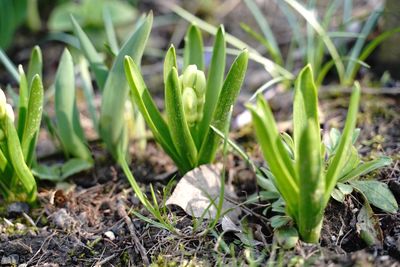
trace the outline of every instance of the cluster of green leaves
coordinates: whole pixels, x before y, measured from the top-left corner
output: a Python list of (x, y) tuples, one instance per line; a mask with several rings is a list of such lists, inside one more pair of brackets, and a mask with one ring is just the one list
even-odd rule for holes
[(11, 105), (7, 104), (4, 92), (0, 89), (0, 188), (0, 192), (7, 201), (26, 201), (32, 204), (36, 199), (36, 182), (30, 169), (35, 160), (35, 152), (38, 134), (42, 117), (43, 103), (43, 89), (42, 82), (40, 77), (42, 69), (42, 59), (40, 50), (37, 46), (32, 53), (27, 76), (20, 65), (19, 72), (20, 92), (18, 100), (18, 118), (14, 126), (14, 113)]
[[(139, 65), (152, 26), (153, 18), (152, 12), (146, 17), (142, 17), (136, 24), (134, 33), (129, 38), (121, 48), (122, 49), (116, 51), (116, 56), (110, 69), (106, 65), (102, 56), (96, 49), (91, 41), (74, 18), (71, 19), (74, 29), (75, 35), (79, 38), (80, 48), (88, 62), (91, 69), (94, 74), (96, 82), (102, 94), (102, 101), (98, 128), (100, 136), (115, 159), (119, 158), (119, 154), (124, 155), (126, 154), (128, 142), (127, 127), (124, 119), (125, 107), (125, 103), (129, 97), (129, 89), (127, 81), (124, 74), (124, 68), (123, 61), (125, 56), (131, 56)], [(117, 44), (116, 39), (110, 39), (108, 44)], [(113, 33), (108, 36), (114, 36)], [(118, 45), (114, 48), (118, 49)]]
[[(400, 32), (400, 27), (382, 33), (367, 44), (367, 37), (374, 29), (383, 11), (379, 8), (373, 11), (365, 21), (359, 33), (353, 33), (345, 29), (356, 20), (352, 16), (353, 0), (337, 1), (330, 1), (323, 18), (319, 19), (316, 13), (317, 0), (309, 0), (304, 4), (294, 0), (275, 1), (280, 10), (285, 16), (292, 30), (292, 37), (286, 58), (277, 41), (277, 38), (272, 31), (269, 23), (262, 11), (254, 0), (244, 0), (245, 4), (253, 15), (261, 31), (261, 34), (244, 23), (241, 24), (242, 28), (253, 38), (265, 47), (269, 57), (265, 57), (243, 41), (227, 33), (227, 42), (237, 48), (249, 48), (250, 59), (264, 66), (265, 70), (274, 78), (260, 87), (260, 91), (265, 90), (277, 83), (294, 79), (298, 60), (298, 51), (302, 52), (301, 65), (311, 64), (316, 75), (316, 84), (321, 85), (329, 72), (334, 66), (339, 78), (339, 82), (343, 85), (352, 85), (361, 66), (369, 67), (364, 62), (380, 43), (395, 34)], [(204, 30), (212, 34), (216, 34), (216, 28), (178, 6), (173, 5), (172, 10), (187, 21), (196, 23)], [(332, 31), (330, 27), (333, 20), (339, 17), (335, 15), (343, 2), (343, 18), (337, 29)], [(347, 45), (350, 40), (355, 40), (354, 46), (349, 49)], [(305, 20), (305, 25), (301, 19)], [(306, 30), (306, 35), (302, 33)]]
[[(294, 64), (296, 60), (295, 51), (301, 51), (303, 66), (307, 63), (312, 65), (316, 78), (317, 86), (322, 83), (327, 73), (335, 66), (341, 85), (351, 85), (353, 82), (361, 66), (368, 66), (363, 62), (374, 50), (380, 43), (396, 33), (400, 32), (400, 28), (395, 29), (382, 33), (366, 46), (367, 37), (374, 29), (379, 19), (383, 12), (383, 7), (379, 7), (371, 13), (367, 19), (363, 22), (360, 32), (354, 34), (346, 29), (356, 20), (352, 16), (353, 0), (339, 1), (340, 0), (331, 1), (327, 7), (322, 18), (318, 19), (317, 6), (317, 1), (313, 0), (309, 0), (303, 4), (296, 0), (275, 1), (286, 18), (292, 30), (292, 37), (289, 51), (285, 60), (281, 50), (278, 45), (276, 37), (272, 31), (268, 22), (260, 9), (257, 5), (254, 0), (245, 0), (246, 5), (253, 15), (262, 33), (258, 33), (245, 24), (242, 24), (242, 28), (251, 36), (263, 45), (273, 60), (288, 70), (293, 70)], [(333, 19), (337, 22), (338, 17), (336, 14), (341, 6), (342, 2), (343, 16), (337, 30), (331, 31), (330, 29)], [(354, 39), (354, 44), (349, 50), (346, 43)], [(298, 15), (306, 21), (306, 26), (301, 22)], [(326, 61), (325, 56), (329, 54), (330, 60)], [(306, 28), (306, 35), (301, 34), (304, 30)]]
[(342, 136), (333, 130), (331, 135), (333, 141), (327, 146), (322, 142), (318, 114), (318, 97), (311, 68), (308, 64), (301, 72), (295, 83), (295, 91), (293, 107), (293, 138), (286, 134), (280, 135), (269, 105), (260, 94), (257, 99), (257, 105), (248, 107), (252, 113), (256, 134), (269, 168), (268, 174), (270, 181), (259, 177), (259, 183), (265, 188), (271, 190), (266, 196), (271, 198), (282, 197), (275, 205), (276, 211), (282, 211), (281, 207), (285, 207), (286, 214), (292, 218), (296, 224), (301, 238), (307, 242), (318, 242), (325, 208), (332, 194), (337, 194), (337, 191), (351, 193), (342, 184), (347, 182), (358, 191), (363, 193), (367, 196), (371, 196), (371, 186), (378, 184), (381, 190), (373, 196), (384, 194), (387, 198), (385, 202), (379, 203), (376, 198), (366, 197), (371, 203), (389, 212), (396, 212), (397, 204), (391, 193), (384, 184), (376, 181), (352, 181), (357, 177), (377, 168), (390, 164), (391, 160), (387, 158), (382, 158), (366, 163), (361, 162), (357, 151), (353, 145), (357, 131), (355, 131), (356, 120), (360, 95), (360, 89), (358, 83), (355, 84), (351, 98), (347, 117)]
[(77, 2), (70, 1), (57, 5), (52, 12), (48, 21), (48, 28), (53, 32), (52, 37), (57, 39), (61, 39), (65, 41), (69, 39), (68, 35), (61, 32), (73, 32), (75, 27), (70, 22), (70, 17), (73, 16), (81, 27), (85, 29), (85, 33), (93, 40), (93, 43), (97, 49), (102, 48), (105, 39), (108, 38), (108, 31), (104, 31), (104, 27), (114, 27), (121, 29), (122, 27), (132, 25), (133, 21), (137, 18), (137, 13), (136, 9), (125, 1), (95, 0), (85, 0)]
[[(117, 39), (110, 40), (114, 45), (116, 55), (113, 61), (111, 69), (106, 65), (102, 56), (96, 49), (78, 23), (73, 17), (69, 18), (80, 43), (81, 51), (86, 58), (80, 58), (79, 68), (83, 83), (83, 90), (94, 128), (102, 139), (113, 156), (117, 159), (119, 154), (126, 156), (128, 141), (127, 128), (125, 118), (125, 104), (128, 98), (128, 87), (123, 70), (123, 59), (125, 55), (129, 55), (140, 61), (152, 24), (152, 13), (147, 18), (143, 18), (137, 23), (135, 31), (119, 51)], [(39, 165), (34, 168), (34, 172), (39, 178), (55, 181), (61, 180), (75, 173), (92, 168), (94, 162), (86, 138), (82, 129), (76, 98), (75, 79), (75, 71), (73, 59), (68, 49), (65, 49), (58, 67), (55, 82), (55, 104), (56, 124), (48, 123), (53, 134), (59, 142), (63, 151), (69, 160), (62, 164), (56, 164), (51, 166)], [(102, 94), (101, 114), (99, 119), (96, 111), (88, 64), (92, 70), (97, 84)], [(109, 31), (114, 30), (111, 22)]]
[[(215, 132), (210, 129), (210, 124), (223, 131), (225, 129), (229, 112), (239, 92), (247, 68), (248, 52), (244, 51), (239, 54), (233, 63), (224, 81), (226, 49), (224, 29), (220, 26), (213, 47), (213, 53), (206, 81), (199, 82), (205, 78), (204, 72), (203, 43), (201, 33), (197, 26), (192, 25), (188, 30), (185, 39), (183, 75), (179, 78), (175, 50), (172, 45), (166, 55), (164, 63), (165, 102), (166, 112), (166, 121), (162, 116), (151, 97), (139, 69), (138, 61), (127, 56), (125, 60), (125, 71), (131, 90), (132, 101), (137, 105), (157, 141), (169, 156), (173, 159), (181, 174), (185, 173), (202, 164), (209, 163), (214, 159), (219, 141)], [(187, 84), (186, 75), (192, 81)], [(202, 96), (194, 95), (201, 91)]]

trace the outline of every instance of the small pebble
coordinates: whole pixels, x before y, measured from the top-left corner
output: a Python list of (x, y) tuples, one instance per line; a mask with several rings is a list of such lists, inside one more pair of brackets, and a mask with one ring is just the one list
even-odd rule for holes
[(108, 239), (112, 241), (115, 240), (115, 235), (112, 231), (108, 231), (104, 233), (104, 236), (108, 238)]
[(29, 205), (25, 203), (19, 202), (14, 202), (7, 206), (7, 211), (9, 219), (10, 218), (14, 218), (20, 216), (24, 213), (29, 213)]
[(22, 231), (26, 229), (26, 226), (20, 223), (16, 223), (14, 224), (15, 230), (20, 231)]
[(17, 265), (19, 261), (19, 255), (15, 254), (10, 254), (12, 255), (2, 257), (1, 261), (1, 265)]

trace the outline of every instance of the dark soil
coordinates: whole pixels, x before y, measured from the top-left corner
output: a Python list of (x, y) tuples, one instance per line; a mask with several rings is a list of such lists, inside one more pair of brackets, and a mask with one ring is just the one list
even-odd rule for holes
[[(174, 235), (165, 230), (154, 227), (134, 216), (132, 210), (151, 217), (139, 203), (118, 167), (111, 164), (112, 160), (106, 155), (96, 155), (98, 163), (93, 171), (78, 175), (55, 187), (44, 182), (40, 188), (40, 205), (24, 215), (9, 214), (2, 212), (3, 219), (0, 223), (0, 258), (3, 264), (7, 263), (26, 264), (30, 266), (119, 266), (138, 266), (152, 262), (157, 266), (170, 266), (166, 264), (189, 262), (203, 266), (215, 265), (219, 263), (244, 265), (246, 246), (232, 235), (226, 234), (223, 239), (236, 253), (234, 257), (220, 249), (216, 250), (217, 238), (211, 234), (198, 236), (193, 230), (193, 220), (180, 209), (169, 210), (168, 216), (176, 221), (176, 226), (184, 235), (180, 236)], [(326, 211), (320, 246), (299, 243), (294, 251), (273, 250), (271, 230), (265, 220), (261, 220), (256, 207), (247, 207), (253, 210), (248, 218), (255, 239), (268, 244), (252, 247), (254, 255), (265, 255), (263, 262), (282, 262), (286, 264), (305, 262), (314, 266), (396, 266), (400, 260), (400, 214), (391, 215), (375, 210), (380, 222), (384, 237), (382, 246), (367, 247), (356, 231), (356, 217), (361, 205), (361, 199), (356, 195), (347, 198), (344, 204), (332, 200)], [(362, 103), (358, 126), (363, 130), (358, 145), (365, 155), (383, 154), (393, 156), (394, 165), (374, 173), (375, 177), (388, 183), (399, 201), (399, 153), (400, 149), (399, 138), (400, 106), (398, 97), (376, 96), (364, 96)], [(152, 182), (158, 192), (162, 192), (166, 184), (175, 174), (175, 168), (172, 162), (154, 143), (150, 142), (145, 153), (134, 158), (131, 167), (136, 178), (142, 182), (143, 189), (148, 191), (148, 182)], [(236, 190), (243, 200), (256, 190), (254, 176), (246, 164), (237, 156), (230, 156), (231, 183), (235, 185)], [(330, 109), (330, 117), (325, 119), (325, 125), (342, 124), (347, 102), (346, 98), (334, 98), (323, 94), (322, 111)], [(245, 147), (250, 145), (247, 141), (252, 139), (242, 136), (240, 139)], [(255, 160), (259, 161), (259, 152), (253, 148)], [(217, 225), (217, 232), (221, 230)]]

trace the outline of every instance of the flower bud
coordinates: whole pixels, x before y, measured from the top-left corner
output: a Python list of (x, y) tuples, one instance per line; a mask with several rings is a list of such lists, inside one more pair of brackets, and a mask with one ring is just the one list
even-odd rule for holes
[(6, 109), (6, 114), (10, 119), (13, 123), (15, 119), (15, 118), (13, 110), (11, 105), (10, 104), (6, 104), (5, 111)]
[(195, 92), (193, 88), (189, 87), (185, 87), (183, 90), (182, 99), (184, 111), (187, 123), (191, 126), (197, 121), (197, 116), (198, 118), (197, 111), (197, 97)]
[(200, 97), (204, 95), (206, 86), (206, 79), (203, 71), (199, 70), (198, 70), (196, 65), (189, 65), (184, 72), (183, 75), (182, 81), (183, 87), (191, 87), (194, 89), (197, 96)]
[(5, 117), (6, 112), (6, 97), (3, 91), (3, 90), (0, 89), (0, 119)]
[[(185, 110), (186, 117), (189, 124), (193, 124), (200, 121), (203, 116), (203, 110), (205, 99), (206, 80), (204, 72), (200, 70), (198, 70), (196, 65), (189, 65), (182, 74), (179, 78), (181, 82), (182, 94), (189, 94), (191, 99), (192, 98), (196, 100), (191, 100), (191, 105), (195, 105), (190, 107), (190, 115), (186, 110), (189, 110), (189, 107), (186, 107)], [(186, 96), (182, 98), (189, 98), (189, 96)], [(189, 89), (191, 89), (189, 93)], [(187, 118), (190, 117), (190, 119)]]

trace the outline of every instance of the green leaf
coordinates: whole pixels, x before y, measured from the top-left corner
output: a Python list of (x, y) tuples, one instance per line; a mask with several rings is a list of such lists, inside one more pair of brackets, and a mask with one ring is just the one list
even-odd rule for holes
[(42, 180), (48, 180), (54, 182), (58, 182), (62, 181), (71, 176), (90, 169), (93, 167), (93, 163), (89, 162), (85, 160), (76, 158), (73, 158), (62, 164), (55, 164), (51, 166), (40, 164), (33, 168), (32, 172), (34, 175)]
[(150, 95), (139, 69), (130, 56), (126, 56), (124, 62), (125, 72), (131, 91), (131, 101), (136, 104), (153, 134), (155, 139), (163, 148), (166, 152), (174, 161), (178, 166), (179, 170), (184, 167), (180, 165), (179, 155), (174, 146), (168, 126), (165, 121)]
[(295, 150), (295, 156), (296, 162), (299, 155), (300, 138), (305, 130), (309, 125), (308, 121), (312, 119), (312, 124), (316, 126), (313, 133), (309, 134), (315, 136), (314, 140), (315, 142), (314, 147), (319, 150), (321, 146), (320, 144), (321, 142), (319, 125), (318, 110), (318, 101), (317, 90), (314, 81), (311, 66), (307, 65), (300, 73), (296, 81), (295, 85), (295, 89), (293, 107), (293, 130)]
[(326, 47), (332, 58), (337, 70), (339, 77), (342, 82), (344, 81), (345, 69), (342, 61), (336, 47), (321, 24), (319, 23), (315, 15), (309, 10), (308, 10), (301, 4), (297, 1), (293, 0), (285, 0), (286, 4), (287, 3), (299, 13), (322, 39)]
[(77, 108), (75, 96), (75, 89), (74, 68), (71, 55), (67, 49), (65, 49), (60, 61), (56, 75), (55, 86), (55, 109), (57, 121), (57, 126), (59, 130), (59, 135), (63, 146), (67, 153), (74, 156), (88, 161), (92, 161), (91, 154), (86, 144), (84, 135), (80, 123), (79, 116), (79, 112)]
[(284, 249), (291, 249), (295, 247), (299, 239), (299, 235), (295, 227), (281, 227), (275, 230), (275, 236), (279, 245)]
[[(381, 16), (383, 12), (384, 7), (382, 5), (380, 8), (372, 12), (365, 23), (358, 37), (356, 42), (353, 47), (350, 53), (350, 59), (346, 69), (346, 78), (351, 76), (357, 64), (357, 60), (359, 59), (359, 55), (361, 54), (362, 50), (367, 38), (372, 31), (376, 25), (378, 20)], [(352, 82), (352, 80), (347, 80), (348, 84)]]
[(372, 209), (368, 203), (369, 202), (365, 202), (358, 215), (357, 216), (357, 221), (356, 225), (357, 231), (360, 235), (361, 238), (365, 241), (368, 246), (371, 246), (375, 244), (381, 246), (383, 242), (383, 233), (380, 227), (379, 218), (374, 214)]
[[(255, 128), (255, 132), (265, 159), (266, 160), (273, 175), (275, 184), (285, 200), (288, 214), (294, 218), (297, 218), (299, 189), (293, 164), (290, 159), (288, 154), (283, 145), (271, 110), (265, 99), (260, 94), (257, 99), (257, 106), (247, 106), (251, 113), (253, 118), (253, 123)], [(277, 148), (281, 145), (281, 149)]]
[(331, 197), (337, 201), (341, 203), (344, 203), (345, 197), (344, 193), (338, 189), (336, 188), (334, 188), (331, 194)]
[(185, 37), (184, 60), (184, 65), (183, 70), (184, 70), (190, 65), (196, 65), (199, 70), (203, 70), (204, 68), (204, 53), (202, 36), (200, 31), (197, 26), (196, 26), (192, 24), (189, 28), (187, 32)]
[(398, 205), (392, 193), (386, 184), (378, 181), (372, 180), (365, 180), (361, 181), (351, 181), (350, 183), (356, 190), (360, 192), (365, 196), (369, 203), (387, 212), (392, 213), (396, 213), (398, 209)]
[(35, 75), (37, 74), (41, 77), (42, 77), (42, 73), (43, 63), (41, 50), (39, 46), (35, 46), (32, 51), (28, 67), (28, 71), (27, 76), (28, 85), (30, 86)]
[(75, 35), (78, 37), (82, 52), (90, 63), (90, 66), (95, 76), (97, 83), (101, 91), (103, 90), (108, 74), (108, 69), (99, 53), (96, 50), (94, 46), (88, 37), (82, 29), (79, 24), (71, 14), (70, 20), (71, 19), (74, 30)]
[(123, 62), (126, 55), (130, 55), (137, 64), (140, 64), (141, 58), (152, 26), (153, 16), (151, 11), (147, 17), (132, 35), (122, 48), (116, 58), (108, 76), (103, 91), (100, 118), (100, 133), (102, 138), (105, 142), (109, 150), (116, 160), (117, 158), (117, 149), (121, 148), (123, 152), (127, 150), (127, 133), (124, 121), (125, 102), (128, 98), (129, 92), (129, 88), (124, 71), (124, 64)]
[(224, 76), (225, 69), (226, 55), (226, 51), (225, 33), (222, 24), (219, 28), (215, 38), (212, 57), (208, 72), (206, 89), (205, 102), (203, 110), (203, 117), (202, 121), (198, 125), (199, 128), (196, 140), (196, 144), (199, 149), (204, 136), (206, 136), (213, 114), (215, 110), (218, 99), (222, 88)]
[[(237, 97), (241, 88), (247, 68), (248, 58), (248, 52), (245, 50), (236, 58), (231, 67), (225, 80), (214, 112), (212, 117), (211, 124), (218, 130), (222, 131), (226, 130), (229, 112)], [(214, 159), (219, 140), (214, 131), (208, 129), (205, 139), (203, 141), (199, 154), (199, 165), (209, 163)]]
[(168, 84), (167, 83), (168, 76), (173, 67), (178, 68), (177, 63), (176, 55), (174, 46), (172, 45), (171, 45), (166, 54), (163, 67), (163, 73), (164, 85)]
[(180, 170), (183, 174), (192, 169), (196, 166), (197, 162), (197, 150), (193, 140), (188, 126), (186, 122), (182, 101), (180, 84), (177, 70), (173, 67), (168, 76), (167, 83), (165, 87), (165, 106), (168, 119), (168, 124), (172, 139), (177, 150), (180, 156), (181, 161), (188, 162), (183, 170)]
[(108, 44), (114, 54), (118, 54), (119, 49), (118, 44), (118, 43), (112, 19), (110, 12), (110, 10), (106, 7), (104, 7), (103, 10), (103, 18), (105, 29), (106, 34), (108, 42)]
[(358, 166), (344, 176), (339, 179), (342, 182), (346, 182), (355, 179), (360, 176), (364, 175), (372, 171), (389, 165), (392, 164), (392, 159), (389, 157), (382, 157), (371, 161), (359, 164)]
[(271, 217), (270, 222), (272, 227), (274, 228), (278, 228), (283, 226), (287, 224), (291, 221), (291, 218), (287, 216), (278, 215), (274, 215), (276, 216)]
[[(267, 58), (260, 55), (256, 50), (252, 48), (241, 40), (229, 34), (225, 35), (226, 42), (238, 49), (242, 49), (247, 48), (249, 51), (249, 57), (250, 59), (263, 65), (267, 72), (271, 74), (274, 77), (284, 76), (287, 79), (293, 79), (293, 74), (288, 71), (271, 60)], [(214, 26), (195, 16), (177, 5), (172, 5), (171, 10), (186, 20), (192, 23), (196, 23), (198, 27), (207, 32), (214, 35), (217, 33), (218, 29)]]
[(299, 229), (300, 235), (305, 242), (313, 243), (318, 242), (321, 228), (324, 210), (324, 192), (325, 184), (324, 178), (322, 175), (322, 160), (320, 156), (320, 146), (319, 123), (317, 126), (314, 119), (310, 118), (304, 128), (299, 140), (296, 163), (297, 163), (297, 171), (299, 178), (299, 188), (300, 192), (299, 197), (299, 217), (295, 219)]
[[(263, 34), (265, 38), (262, 38), (269, 44), (266, 46), (274, 61), (278, 60), (277, 63), (281, 65), (282, 65), (283, 62), (281, 53), (274, 34), (271, 29), (269, 24), (266, 18), (262, 13), (260, 9), (254, 0), (246, 0), (244, 1), (247, 7), (251, 12), (257, 23)], [(251, 30), (250, 27), (249, 30)], [(265, 42), (260, 42), (263, 43)]]
[(10, 158), (10, 162), (12, 165), (18, 180), (24, 189), (27, 196), (27, 201), (31, 203), (36, 200), (37, 190), (36, 182), (30, 170), (26, 164), (24, 158), (20, 144), (19, 138), (13, 122), (8, 116), (5, 116), (5, 133), (7, 140), (7, 145), (8, 151)]
[[(17, 68), (5, 53), (3, 49), (0, 46), (0, 61), (10, 74), (15, 81), (18, 82), (19, 82), (20, 78), (19, 76), (20, 76)], [(1, 41), (1, 37), (0, 39)]]
[(26, 119), (29, 97), (29, 87), (27, 79), (23, 69), (21, 65), (20, 65), (18, 69), (19, 69), (20, 78), (19, 81), (19, 88), (18, 117), (17, 128), (18, 136), (21, 140), (23, 133)]
[[(359, 55), (358, 61), (362, 61), (361, 62), (365, 61), (368, 57), (381, 43), (395, 34), (400, 32), (400, 27), (396, 28), (388, 31), (386, 31), (375, 37), (374, 38), (362, 51), (360, 57)], [(356, 75), (358, 71), (361, 66), (361, 64), (356, 64), (353, 68), (351, 74), (346, 78), (349, 82), (354, 80)]]
[(29, 167), (32, 162), (34, 155), (36, 147), (37, 138), (40, 127), (42, 117), (43, 105), (43, 99), (44, 91), (41, 79), (39, 74), (35, 74), (32, 81), (31, 86), (27, 112), (27, 117), (25, 122), (24, 129), (21, 141), (21, 145), (25, 161)]
[(336, 184), (339, 178), (340, 172), (346, 162), (346, 156), (348, 152), (352, 145), (352, 135), (354, 131), (356, 123), (358, 109), (360, 97), (360, 85), (356, 82), (350, 99), (350, 103), (346, 120), (345, 125), (342, 136), (338, 145), (337, 151), (333, 158), (331, 163), (328, 167), (326, 174), (325, 199), (326, 204), (329, 201), (330, 195)]

